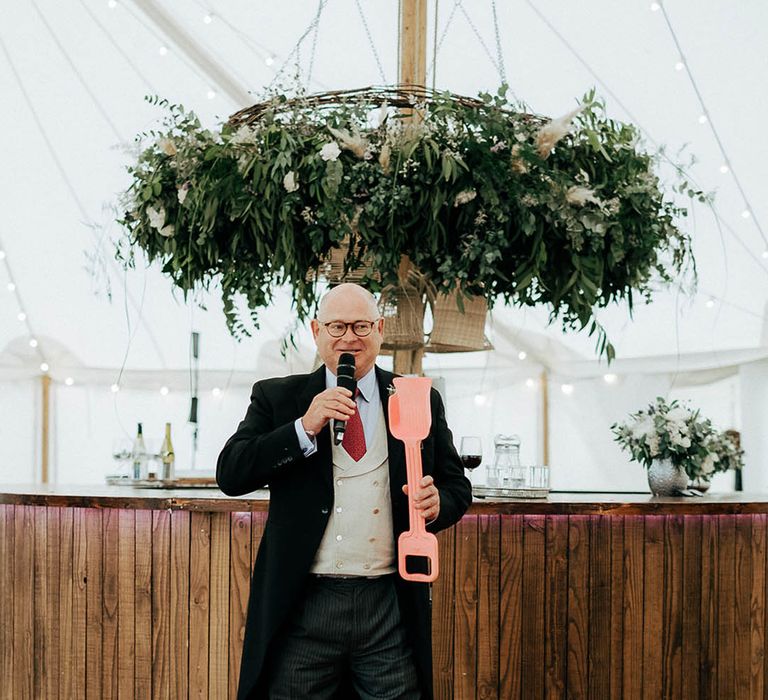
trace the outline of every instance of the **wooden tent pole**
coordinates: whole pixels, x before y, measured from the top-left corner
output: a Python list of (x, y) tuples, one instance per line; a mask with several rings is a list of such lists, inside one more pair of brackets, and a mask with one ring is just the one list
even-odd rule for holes
[(545, 369), (541, 374), (540, 379), (541, 402), (542, 408), (542, 465), (549, 465), (549, 401), (548, 378), (548, 373)]
[(50, 417), (50, 395), (51, 379), (49, 375), (45, 374), (41, 376), (42, 398), (42, 406), (41, 437), (42, 441), (41, 448), (41, 483), (46, 484), (49, 482), (49, 471)]
[[(399, 33), (400, 54), (399, 59), (400, 70), (399, 79), (401, 86), (412, 85), (424, 86), (426, 82), (427, 5), (427, 0), (402, 0)], [(422, 347), (411, 350), (394, 350), (394, 371), (399, 374), (422, 374), (422, 360), (424, 351)], [(411, 264), (405, 256), (401, 263), (401, 280), (407, 279), (407, 271)]]

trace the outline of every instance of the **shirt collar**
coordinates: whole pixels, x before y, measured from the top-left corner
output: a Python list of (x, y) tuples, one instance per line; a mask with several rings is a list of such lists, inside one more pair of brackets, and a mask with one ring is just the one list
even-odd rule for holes
[[(360, 394), (366, 401), (370, 403), (374, 397), (374, 392), (377, 387), (375, 372), (375, 366), (358, 381), (357, 386)], [(325, 369), (326, 375), (326, 388), (331, 388), (337, 386), (337, 378), (326, 365)]]

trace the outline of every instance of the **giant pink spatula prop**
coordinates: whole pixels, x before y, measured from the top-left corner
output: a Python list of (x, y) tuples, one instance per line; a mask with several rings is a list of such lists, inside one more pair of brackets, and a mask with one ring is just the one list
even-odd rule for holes
[[(401, 577), (406, 580), (424, 582), (434, 581), (438, 576), (439, 571), (437, 538), (426, 530), (424, 519), (416, 509), (413, 498), (420, 485), (422, 470), (420, 443), (428, 435), (431, 424), (430, 396), (431, 382), (430, 378), (409, 377), (394, 379), (395, 393), (389, 397), (389, 422), (392, 435), (405, 443), (410, 529), (399, 536), (398, 545), (398, 568)], [(426, 558), (429, 565), (429, 573), (409, 573), (406, 566), (409, 555)]]

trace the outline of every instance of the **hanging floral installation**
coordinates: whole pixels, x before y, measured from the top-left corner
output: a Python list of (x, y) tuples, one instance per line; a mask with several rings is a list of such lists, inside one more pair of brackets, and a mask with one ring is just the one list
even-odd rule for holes
[[(249, 332), (236, 310), (235, 299), (242, 294), (257, 325), (259, 309), (269, 306), (276, 287), (289, 284), (299, 319), (311, 317), (317, 301), (316, 274), (334, 249), (343, 248), (347, 270), (363, 270), (362, 281), (375, 291), (398, 283), (398, 271), (404, 255), (437, 291), (483, 296), (489, 301), (524, 306), (545, 305), (565, 329), (585, 329), (598, 335), (597, 352), (611, 360), (615, 351), (595, 317), (595, 310), (624, 300), (631, 311), (637, 299), (650, 300), (652, 289), (689, 271), (695, 276), (690, 237), (678, 225), (687, 212), (666, 196), (654, 171), (658, 159), (642, 149), (637, 128), (606, 118), (603, 104), (590, 91), (575, 109), (557, 120), (532, 115), (508, 101), (504, 87), (495, 95), (481, 94), (478, 99), (420, 89), (377, 88), (288, 98), (279, 95), (233, 115), (219, 130), (204, 129), (194, 114), (155, 97), (151, 101), (169, 110), (162, 129), (140, 135), (141, 154), (129, 171), (133, 180), (123, 203), (126, 240), (119, 253), (129, 265), (137, 246), (185, 291), (220, 283), (229, 329), (236, 334)], [(675, 189), (703, 199), (682, 181)]]

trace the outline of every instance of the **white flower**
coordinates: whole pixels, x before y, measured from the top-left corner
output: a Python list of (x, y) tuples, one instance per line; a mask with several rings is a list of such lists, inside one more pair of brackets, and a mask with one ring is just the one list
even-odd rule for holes
[(691, 441), (689, 437), (683, 436), (679, 433), (672, 432), (674, 433), (670, 433), (670, 442), (675, 445), (682, 447), (686, 449), (691, 446)]
[(660, 440), (658, 435), (654, 434), (650, 434), (646, 436), (645, 441), (649, 449), (650, 456), (653, 457), (657, 456), (660, 452), (659, 445)]
[(160, 230), (164, 226), (166, 214), (163, 206), (158, 209), (149, 206), (146, 211), (151, 227)]
[(288, 193), (295, 192), (299, 188), (294, 171), (290, 171), (283, 177), (283, 183), (284, 187)]
[(584, 109), (584, 105), (582, 105), (559, 118), (551, 120), (540, 129), (536, 137), (536, 144), (539, 155), (545, 159), (551, 152), (557, 142), (569, 133), (572, 119)]
[(671, 410), (666, 414), (666, 420), (673, 422), (684, 422), (690, 419), (692, 414), (689, 410), (681, 406), (677, 406)]
[(461, 191), (457, 194), (454, 200), (454, 208), (467, 203), (473, 200), (478, 195), (474, 189)]
[(238, 128), (236, 132), (230, 137), (230, 144), (236, 144), (236, 145), (252, 143), (254, 142), (255, 131), (245, 124)]
[(168, 237), (172, 237), (175, 232), (174, 224), (170, 224), (165, 226), (159, 231), (162, 236)]
[(719, 458), (713, 453), (708, 453), (702, 462), (700, 466), (700, 470), (703, 475), (708, 475), (713, 473), (715, 469), (715, 462)]
[(340, 142), (342, 147), (353, 152), (358, 158), (364, 158), (369, 146), (368, 142), (365, 138), (361, 136), (358, 130), (355, 130), (353, 134), (346, 130), (336, 129), (332, 127), (328, 127), (330, 131), (336, 138)]
[(322, 160), (327, 161), (336, 161), (340, 154), (341, 150), (339, 146), (335, 141), (332, 141), (327, 143), (321, 148), (320, 152), (320, 156)]
[(169, 156), (174, 156), (178, 152), (173, 142), (169, 139), (165, 138), (158, 139), (158, 146), (162, 152)]
[(190, 182), (186, 182), (178, 188), (177, 193), (177, 197), (180, 204), (183, 204), (186, 198), (190, 188), (191, 184)]
[(595, 195), (594, 191), (589, 188), (582, 186), (571, 186), (566, 193), (566, 201), (570, 204), (582, 206), (588, 202), (600, 205), (600, 201)]
[(302, 209), (301, 214), (304, 221), (309, 224), (315, 223), (316, 220), (313, 213), (311, 208), (307, 206)]
[(649, 417), (645, 417), (642, 421), (638, 422), (632, 427), (631, 432), (632, 437), (636, 439), (643, 439), (655, 430), (653, 420)]

